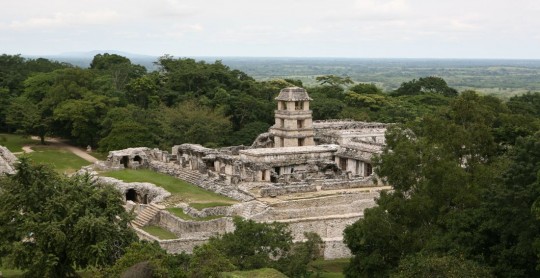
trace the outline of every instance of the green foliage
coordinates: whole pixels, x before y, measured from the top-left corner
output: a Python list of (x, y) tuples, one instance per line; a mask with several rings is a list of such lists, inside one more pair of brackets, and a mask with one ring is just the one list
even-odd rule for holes
[(226, 233), (219, 237), (211, 238), (209, 243), (214, 246), (221, 252), (240, 270), (255, 269), (270, 266), (273, 262), (272, 258), (284, 256), (290, 251), (292, 243), (292, 237), (285, 224), (279, 223), (258, 223), (251, 220), (246, 220), (236, 217), (234, 223), (236, 228), (234, 232), (230, 233)]
[(359, 83), (349, 88), (349, 90), (357, 94), (382, 94), (383, 92), (381, 89), (374, 84), (372, 83), (369, 84), (365, 83)]
[(227, 257), (227, 256), (211, 244), (205, 244), (195, 248), (190, 263), (190, 268), (189, 277), (196, 278), (215, 278), (220, 277), (220, 273), (235, 270), (235, 267)]
[(123, 149), (131, 147), (156, 147), (155, 137), (147, 127), (137, 122), (129, 120), (119, 122), (115, 122), (112, 126), (110, 133), (105, 137), (99, 141), (99, 150), (104, 152), (109, 151)]
[(0, 134), (0, 145), (7, 147), (11, 152), (20, 152), (22, 151), (22, 147), (26, 145), (30, 145), (35, 143), (35, 141), (30, 138), (24, 136), (12, 134)]
[(321, 257), (323, 242), (319, 235), (312, 232), (308, 233), (304, 233), (306, 240), (305, 242), (298, 242), (293, 244), (291, 251), (288, 255), (279, 259), (275, 267), (290, 277), (311, 277), (313, 273), (309, 267), (310, 263)]
[(231, 130), (231, 125), (227, 118), (219, 111), (213, 110), (190, 101), (181, 104), (172, 108), (163, 108), (162, 112), (164, 113), (163, 125), (165, 136), (165, 144), (171, 146), (175, 144), (190, 143), (195, 143), (211, 147), (217, 147), (225, 144), (228, 135)]
[(389, 277), (396, 278), (460, 278), (464, 277), (475, 278), (486, 278), (493, 277), (488, 268), (484, 267), (473, 261), (462, 258), (449, 255), (439, 257), (439, 256), (416, 254), (407, 257), (401, 261), (397, 270)]
[(32, 150), (35, 152), (24, 154), (24, 157), (30, 158), (35, 163), (45, 164), (49, 166), (59, 173), (71, 174), (76, 172), (82, 167), (90, 164), (89, 162), (74, 154), (70, 151), (61, 149), (55, 147), (38, 145), (40, 146), (32, 146)]
[(456, 89), (449, 87), (445, 80), (439, 77), (430, 76), (417, 79), (419, 80), (414, 79), (411, 81), (402, 83), (401, 85), (395, 92), (396, 95), (416, 95), (424, 93), (435, 93), (450, 97), (459, 95)]
[(262, 268), (262, 269), (243, 271), (223, 272), (221, 275), (222, 278), (286, 278), (287, 276), (276, 270), (271, 268)]
[(150, 270), (152, 277), (165, 277), (178, 278), (187, 277), (188, 268), (190, 261), (190, 257), (184, 253), (176, 255), (167, 254), (166, 251), (161, 248), (157, 242), (150, 243), (150, 242), (143, 241), (141, 242), (134, 242), (126, 248), (125, 254), (115, 262), (115, 264), (108, 268), (103, 270), (101, 274), (104, 277), (132, 277), (134, 270), (138, 270), (135, 272), (141, 272), (143, 269), (131, 269), (131, 267), (143, 262), (146, 270), (146, 271)]
[(150, 226), (146, 226), (142, 227), (142, 229), (152, 235), (164, 240), (169, 239), (175, 239), (179, 237), (175, 234), (169, 231), (158, 226), (148, 225)]
[(88, 176), (76, 176), (69, 178), (57, 174), (47, 167), (40, 165), (33, 165), (24, 157), (17, 166), (18, 171), (15, 175), (0, 179), (0, 197), (3, 201), (0, 205), (0, 222), (10, 224), (0, 226), (0, 254), (11, 266), (27, 270), (28, 275), (34, 277), (63, 277), (75, 275), (75, 269), (93, 266), (99, 267), (111, 264), (123, 254), (123, 249), (137, 238), (127, 223), (133, 218), (124, 210), (119, 192), (112, 187), (93, 183)]
[[(386, 134), (386, 148), (376, 162), (376, 173), (393, 188), (393, 192), (382, 192), (377, 202), (378, 206), (365, 211), (364, 218), (345, 230), (345, 240), (354, 255), (345, 273), (349, 277), (387, 277), (401, 267), (405, 277), (414, 277), (417, 270), (420, 277), (481, 277), (488, 272), (499, 277), (533, 277), (539, 275), (535, 267), (537, 256), (535, 244), (540, 227), (531, 210), (536, 199), (540, 197), (537, 184), (538, 162), (537, 145), (538, 137), (531, 137), (534, 127), (512, 114), (500, 100), (490, 97), (482, 97), (472, 92), (464, 92), (438, 111), (426, 115), (417, 121), (391, 127)], [(513, 138), (514, 130), (522, 130), (527, 139)], [(450, 267), (455, 260), (461, 261), (468, 268)], [(412, 257), (421, 251), (424, 257)], [(471, 271), (470, 276), (463, 271)]]
[(320, 85), (339, 86), (346, 86), (354, 83), (349, 76), (342, 77), (334, 75), (323, 75), (325, 76), (320, 76), (316, 77), (316, 81), (320, 83)]

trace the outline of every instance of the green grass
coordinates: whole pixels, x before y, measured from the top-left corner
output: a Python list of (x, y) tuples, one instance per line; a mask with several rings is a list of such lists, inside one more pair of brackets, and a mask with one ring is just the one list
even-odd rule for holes
[(326, 278), (339, 278), (344, 277), (343, 271), (350, 261), (347, 257), (343, 259), (325, 260), (320, 259), (315, 261), (310, 264), (310, 269), (320, 271), (321, 276), (319, 277)]
[(22, 270), (14, 269), (7, 269), (0, 267), (0, 273), (1, 273), (4, 275), (0, 277), (22, 277), (23, 272), (24, 273)]
[(202, 218), (197, 217), (193, 217), (185, 213), (184, 213), (182, 208), (167, 208), (166, 210), (178, 217), (179, 217), (185, 220), (204, 221), (216, 219), (224, 217), (220, 215), (214, 216), (200, 217)]
[(195, 203), (213, 206), (213, 204), (228, 205), (236, 203), (238, 202), (233, 199), (204, 189), (168, 175), (144, 169), (140, 170), (125, 169), (125, 170), (105, 172), (100, 175), (116, 178), (128, 182), (149, 182), (161, 187), (170, 192), (172, 196), (168, 198), (172, 203), (179, 202), (185, 202), (191, 205)]
[(277, 270), (270, 268), (263, 268), (261, 269), (245, 271), (223, 272), (220, 277), (227, 278), (286, 278), (288, 277)]
[(91, 164), (90, 163), (67, 150), (63, 150), (53, 146), (31, 146), (34, 152), (25, 154), (23, 155), (32, 159), (34, 162), (48, 165), (55, 169), (57, 172), (64, 173), (71, 173), (75, 172), (83, 166)]
[(88, 154), (94, 157), (99, 160), (105, 161), (107, 159), (108, 155), (108, 153), (104, 153), (96, 151), (92, 151), (92, 152)]
[[(23, 270), (15, 269), (9, 269), (0, 267), (0, 272), (4, 276), (0, 276), (0, 277), (11, 278), (15, 278), (22, 277), (22, 276), (24, 272)], [(81, 276), (79, 277), (88, 278), (93, 277), (95, 276), (92, 270), (83, 270), (81, 271), (77, 271), (77, 273)]]
[(196, 210), (201, 210), (205, 208), (216, 207), (223, 206), (227, 206), (231, 205), (230, 203), (220, 202), (210, 202), (206, 203), (190, 203), (189, 205), (193, 208), (198, 209)]
[(169, 231), (158, 226), (146, 226), (142, 227), (142, 229), (150, 234), (155, 236), (159, 238), (164, 240), (167, 239), (175, 239), (179, 237), (175, 235), (175, 234)]
[(11, 152), (22, 152), (22, 147), (26, 145), (32, 145), (37, 143), (39, 141), (32, 140), (32, 139), (28, 137), (24, 137), (20, 135), (12, 134), (0, 134), (0, 145), (7, 147)]

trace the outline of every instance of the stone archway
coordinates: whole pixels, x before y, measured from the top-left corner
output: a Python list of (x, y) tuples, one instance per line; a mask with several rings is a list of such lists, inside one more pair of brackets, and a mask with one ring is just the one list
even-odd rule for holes
[(121, 164), (124, 165), (125, 168), (128, 168), (129, 164), (129, 156), (122, 156), (121, 160), (120, 161)]
[(133, 160), (134, 160), (134, 161), (139, 163), (139, 165), (142, 165), (143, 161), (143, 159), (138, 155), (136, 155)]
[(139, 203), (139, 197), (136, 190), (134, 189), (128, 189), (125, 196), (126, 196), (126, 201), (132, 201), (136, 203)]

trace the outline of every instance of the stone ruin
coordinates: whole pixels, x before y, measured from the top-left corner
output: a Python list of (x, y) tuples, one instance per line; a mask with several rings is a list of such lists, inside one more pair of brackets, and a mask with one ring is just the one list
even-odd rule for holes
[[(303, 88), (293, 87), (282, 90), (276, 99), (278, 103), (275, 115), (275, 123), (268, 132), (259, 135), (251, 146), (236, 146), (214, 149), (195, 144), (185, 144), (174, 146), (170, 152), (146, 148), (132, 148), (110, 152), (106, 161), (97, 163), (94, 167), (103, 170), (147, 168), (173, 176), (243, 202), (228, 209), (217, 209), (226, 216), (240, 215), (245, 218), (265, 222), (276, 221), (288, 223), (296, 240), (303, 240), (303, 231), (316, 231), (327, 244), (326, 258), (348, 257), (348, 250), (342, 241), (342, 230), (362, 217), (364, 209), (375, 205), (374, 200), (378, 195), (372, 164), (372, 157), (382, 152), (385, 142), (386, 124), (343, 120), (313, 121), (309, 107), (310, 98)], [(178, 240), (160, 241), (161, 246), (172, 252), (190, 251), (194, 246), (207, 240), (212, 234), (231, 231), (231, 219), (218, 219), (205, 223), (182, 220), (161, 210), (149, 222), (174, 232), (179, 236)], [(137, 186), (129, 184), (120, 186), (126, 198), (139, 204), (142, 209), (145, 203), (160, 202), (166, 194), (153, 194), (150, 186)], [(185, 204), (171, 204), (198, 217), (207, 212), (198, 212)], [(152, 239), (150, 235), (141, 230), (137, 230), (141, 238)]]
[(0, 175), (5, 174), (14, 174), (15, 172), (15, 168), (14, 166), (17, 159), (6, 147), (2, 146), (0, 146)]

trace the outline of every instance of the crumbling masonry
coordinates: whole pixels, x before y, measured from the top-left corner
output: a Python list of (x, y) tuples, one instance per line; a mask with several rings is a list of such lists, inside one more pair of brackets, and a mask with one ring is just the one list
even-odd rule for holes
[[(148, 168), (180, 178), (202, 187), (243, 202), (233, 206), (198, 212), (185, 204), (166, 204), (183, 208), (186, 213), (198, 218), (219, 209), (219, 215), (230, 216), (239, 215), (246, 218), (264, 222), (278, 221), (288, 223), (296, 240), (303, 240), (303, 232), (316, 231), (326, 243), (324, 254), (326, 258), (347, 257), (350, 253), (342, 241), (342, 230), (362, 217), (364, 209), (375, 205), (374, 199), (382, 188), (375, 185), (372, 164), (373, 155), (380, 153), (385, 143), (386, 124), (361, 122), (348, 120), (313, 121), (309, 106), (311, 99), (303, 88), (294, 87), (281, 90), (276, 100), (275, 123), (267, 133), (259, 135), (251, 146), (238, 146), (213, 149), (194, 144), (175, 145), (170, 153), (156, 149), (136, 148), (110, 152), (107, 161), (94, 165), (100, 169)], [(162, 246), (172, 252), (191, 251), (194, 245), (202, 243), (211, 235), (230, 231), (234, 228), (229, 217), (203, 222), (185, 221), (162, 210), (155, 210), (148, 221), (171, 231), (179, 236), (177, 240), (159, 241)], [(139, 212), (149, 203), (155, 203), (150, 196), (160, 195), (149, 191), (148, 185), (138, 190), (128, 184), (121, 187), (126, 198), (137, 203), (136, 208)], [(137, 230), (142, 238), (157, 239), (141, 230)]]

